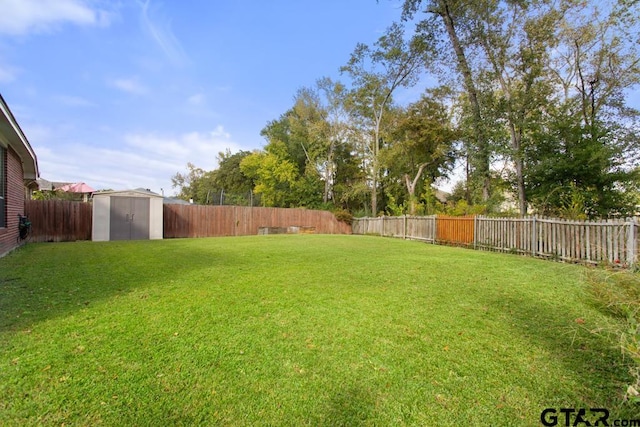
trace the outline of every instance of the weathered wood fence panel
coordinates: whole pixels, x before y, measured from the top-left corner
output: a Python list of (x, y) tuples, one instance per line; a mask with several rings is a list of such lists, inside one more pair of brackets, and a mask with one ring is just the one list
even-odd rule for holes
[(476, 233), (474, 245), (477, 249), (482, 249), (496, 251), (529, 254), (532, 250), (532, 233), (531, 222), (525, 219), (510, 219), (506, 221), (502, 218), (476, 217), (475, 221), (476, 225)]
[(538, 244), (536, 255), (567, 260), (581, 260), (589, 262), (603, 262), (615, 264), (634, 264), (637, 256), (637, 223), (634, 219), (587, 222), (581, 222), (544, 219), (536, 219)]
[(398, 237), (450, 244), (461, 244), (478, 249), (522, 254), (575, 262), (606, 263), (633, 267), (637, 262), (639, 246), (638, 238), (638, 222), (635, 218), (597, 221), (570, 221), (557, 219), (533, 217), (521, 218), (491, 218), (482, 216), (470, 217), (451, 217), (441, 216), (415, 217), (406, 216), (390, 218), (386, 217), (354, 219), (353, 228), (354, 234), (375, 234), (383, 236)]
[(354, 234), (360, 234), (364, 235), (371, 234), (383, 236), (383, 227), (382, 217), (378, 218), (362, 218), (354, 219), (354, 222), (352, 224), (352, 229)]
[(351, 226), (337, 220), (331, 212), (314, 210), (231, 206), (168, 205), (164, 205), (164, 238), (257, 235), (259, 227), (313, 227), (316, 233), (325, 234), (352, 234)]
[[(259, 227), (313, 227), (316, 233), (327, 234), (351, 234), (351, 226), (337, 220), (331, 212), (314, 210), (228, 206), (170, 205), (163, 205), (164, 238), (256, 235)], [(29, 239), (33, 242), (54, 242), (84, 240), (92, 240), (92, 203), (70, 201), (52, 200), (42, 201), (32, 200), (25, 203), (25, 212), (29, 217), (32, 227)]]
[(422, 217), (412, 216), (406, 216), (406, 233), (405, 238), (415, 240), (420, 240), (428, 242), (435, 242), (436, 238), (436, 215)]
[(406, 227), (406, 217), (382, 217), (382, 222), (383, 236), (405, 238), (407, 233), (405, 231)]
[(25, 202), (25, 214), (28, 216), (31, 223), (31, 231), (29, 237), (29, 241), (34, 242), (55, 242), (85, 240), (90, 240), (92, 231), (92, 204), (83, 202), (60, 200), (47, 200), (43, 201), (29, 200)]

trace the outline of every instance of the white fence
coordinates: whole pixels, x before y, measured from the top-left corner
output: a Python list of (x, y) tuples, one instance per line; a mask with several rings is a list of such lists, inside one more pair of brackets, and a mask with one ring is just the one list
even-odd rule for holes
[[(638, 221), (634, 218), (615, 220), (587, 221), (571, 221), (558, 219), (534, 217), (518, 218), (495, 218), (476, 216), (470, 229), (469, 242), (468, 246), (476, 249), (515, 253), (575, 262), (598, 263), (606, 263), (630, 267), (636, 264), (638, 253)], [(353, 221), (353, 234), (369, 234), (419, 240), (436, 243), (452, 243), (447, 236), (444, 217), (439, 230), (438, 216), (417, 217), (413, 216), (396, 217), (360, 218)], [(450, 227), (452, 218), (446, 216), (446, 227)], [(469, 222), (469, 218), (459, 220)]]

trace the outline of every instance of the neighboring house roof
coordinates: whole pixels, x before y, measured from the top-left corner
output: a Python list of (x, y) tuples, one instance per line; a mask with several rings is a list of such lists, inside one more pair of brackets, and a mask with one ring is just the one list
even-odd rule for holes
[(50, 185), (51, 183), (53, 189), (56, 190), (61, 189), (59, 188), (67, 185), (71, 185), (74, 183), (70, 182), (50, 182)]
[(79, 182), (81, 183), (68, 184), (57, 188), (58, 190), (67, 192), (78, 193), (93, 193), (95, 190), (91, 187), (83, 182)]
[(53, 184), (52, 182), (42, 178), (38, 178), (36, 181), (40, 190), (45, 191), (52, 191), (53, 189)]
[(451, 195), (450, 193), (444, 191), (434, 187), (435, 192), (435, 196), (441, 203), (445, 203)]
[(77, 192), (84, 193), (82, 192), (91, 193), (95, 191), (95, 190), (88, 186), (88, 191), (76, 191), (78, 186), (86, 186), (85, 183), (59, 182), (54, 181), (50, 181), (43, 178), (36, 179), (39, 189), (43, 191), (51, 191), (58, 190), (72, 192)]
[(24, 180), (31, 180), (35, 181), (39, 176), (39, 172), (36, 154), (30, 145), (25, 135), (21, 129), (4, 99), (0, 94), (0, 140), (12, 148), (18, 155), (22, 161)]

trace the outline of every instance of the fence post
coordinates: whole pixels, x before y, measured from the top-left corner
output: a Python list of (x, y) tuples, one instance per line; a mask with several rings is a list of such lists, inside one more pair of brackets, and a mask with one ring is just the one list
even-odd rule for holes
[(477, 241), (478, 223), (478, 215), (474, 215), (474, 224), (473, 243), (473, 248), (476, 249), (477, 249)]
[(382, 223), (381, 228), (381, 236), (384, 237), (385, 235), (385, 218), (383, 215), (381, 218)]
[(407, 216), (405, 213), (403, 223), (403, 239), (406, 240), (407, 228)]
[(536, 230), (537, 224), (537, 216), (534, 215), (531, 219), (531, 256), (535, 258), (537, 251), (538, 240), (537, 233), (537, 228)]
[(432, 231), (433, 231), (432, 236), (432, 244), (437, 244), (438, 223), (438, 216), (439, 215), (435, 214), (433, 216), (432, 226), (433, 224)]
[(237, 236), (238, 234), (238, 229), (239, 221), (237, 211), (237, 207), (235, 206), (233, 206), (233, 214), (234, 220), (233, 224), (234, 230), (234, 236)]
[(636, 250), (636, 232), (635, 234), (636, 229), (637, 221), (635, 217), (633, 218), (629, 218), (628, 226), (627, 255), (627, 260), (629, 268), (633, 268), (635, 264)]

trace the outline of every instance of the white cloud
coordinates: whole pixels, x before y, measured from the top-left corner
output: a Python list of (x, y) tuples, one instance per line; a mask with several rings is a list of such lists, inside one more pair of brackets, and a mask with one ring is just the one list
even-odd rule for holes
[(127, 134), (124, 139), (127, 144), (138, 152), (146, 152), (148, 157), (160, 159), (174, 169), (174, 173), (184, 168), (188, 161), (206, 170), (214, 169), (217, 165), (217, 158), (218, 153), (228, 148), (234, 151), (239, 150), (240, 146), (232, 141), (231, 135), (225, 131), (222, 126), (217, 126), (213, 131), (205, 132), (191, 132), (176, 136), (149, 134)]
[(153, 40), (163, 52), (170, 61), (177, 65), (181, 65), (187, 63), (187, 57), (179, 41), (173, 32), (171, 25), (171, 21), (158, 15), (160, 8), (153, 6), (151, 0), (145, 0), (144, 2), (138, 1), (141, 7), (141, 22), (144, 30)]
[(111, 85), (116, 88), (128, 93), (138, 95), (147, 94), (148, 90), (144, 85), (139, 82), (137, 78), (124, 78), (120, 79), (116, 79), (110, 82)]
[(84, 0), (2, 0), (0, 19), (0, 33), (15, 35), (21, 35), (34, 32), (36, 33), (52, 31), (61, 25), (67, 23), (78, 25), (105, 26), (109, 24), (111, 15), (108, 11), (92, 9)]
[(83, 144), (69, 143), (56, 144), (56, 150), (50, 148), (49, 140), (54, 134), (51, 129), (31, 129), (33, 137), (31, 141), (38, 158), (42, 178), (54, 181), (63, 181), (84, 182), (97, 189), (109, 188), (118, 190), (142, 187), (158, 192), (162, 189), (166, 195), (174, 194), (176, 190), (171, 188), (171, 176), (186, 169), (187, 161), (208, 171), (217, 168), (217, 154), (229, 148), (232, 152), (240, 150), (240, 146), (232, 140), (231, 135), (220, 126), (209, 132), (190, 132), (179, 135), (163, 135), (152, 133), (137, 133), (124, 135), (120, 141), (112, 141), (109, 147), (91, 147)]

